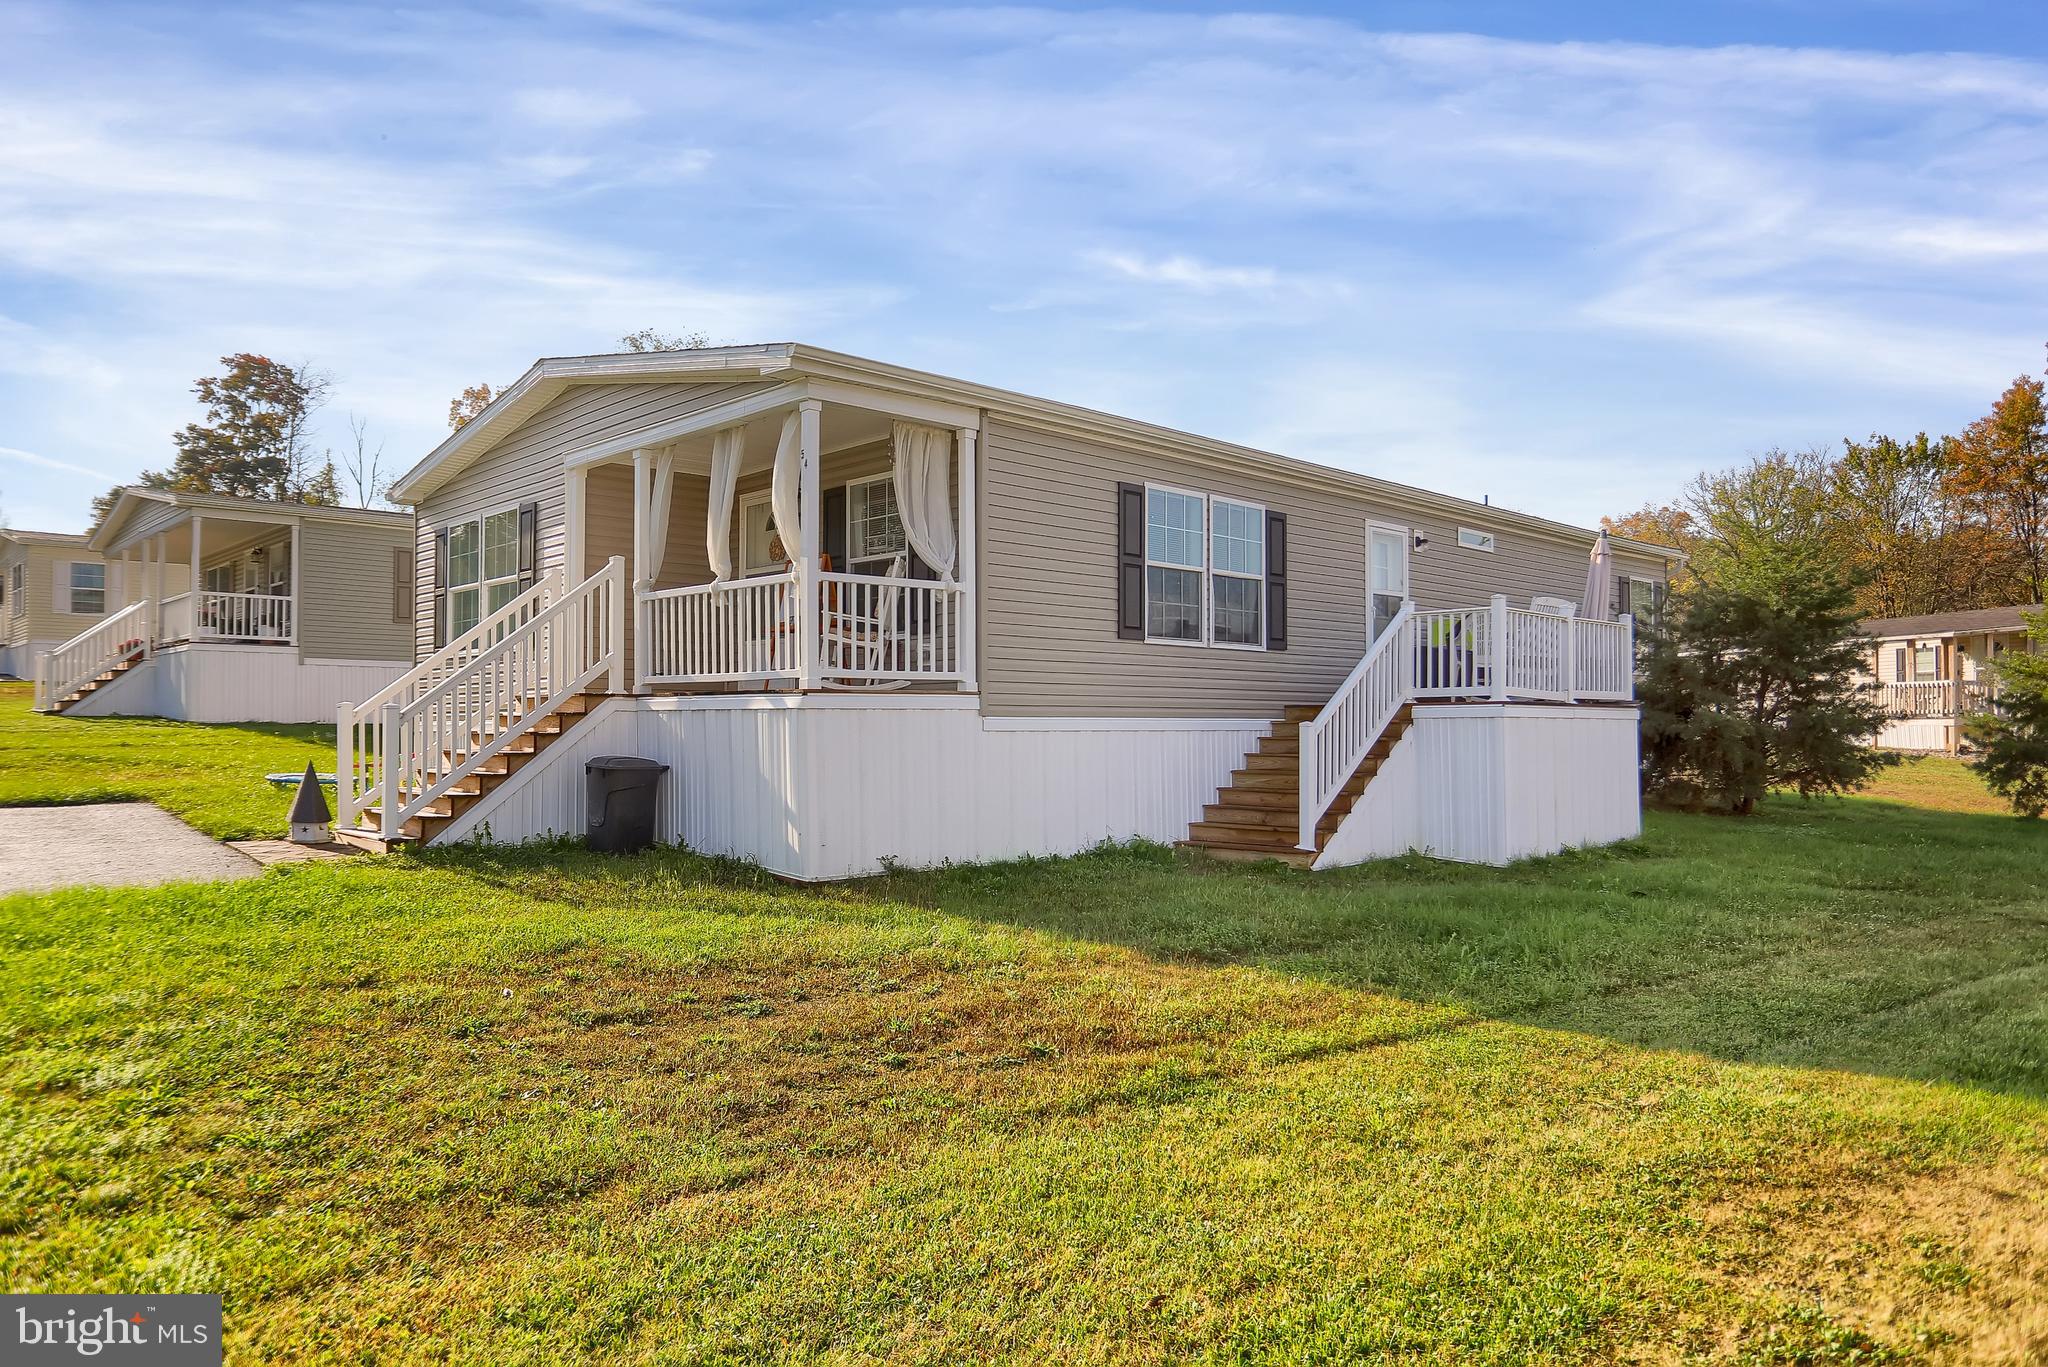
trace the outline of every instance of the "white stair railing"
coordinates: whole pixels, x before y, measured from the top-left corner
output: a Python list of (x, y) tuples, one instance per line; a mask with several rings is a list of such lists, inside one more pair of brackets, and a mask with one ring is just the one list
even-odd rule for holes
[(1299, 727), (1299, 848), (1314, 851), (1317, 824), (1398, 711), (1413, 695), (1416, 664), (1416, 617), (1413, 602), (1406, 602), (1318, 715)]
[(623, 558), (615, 557), (583, 583), (563, 592), (561, 575), (551, 576), (361, 705), (342, 704), (337, 727), (337, 826), (350, 829), (366, 809), (376, 806), (378, 834), (397, 839), (404, 824), (573, 697), (608, 676), (613, 689), (621, 684), (626, 583)]
[(127, 657), (143, 650), (148, 631), (149, 603), (143, 599), (98, 622), (37, 659), (33, 706), (41, 712), (54, 709), (73, 693)]

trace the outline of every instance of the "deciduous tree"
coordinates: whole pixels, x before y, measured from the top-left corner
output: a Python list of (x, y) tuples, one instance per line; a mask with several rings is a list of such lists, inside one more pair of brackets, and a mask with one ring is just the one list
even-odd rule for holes
[(2014, 380), (1987, 416), (1972, 423), (1957, 440), (1944, 480), (1946, 491), (2009, 546), (2020, 567), (2018, 588), (2034, 603), (2042, 602), (2048, 583), (2048, 402), (2042, 381), (2024, 375)]
[[(2033, 819), (2048, 809), (2048, 656), (2029, 651), (2013, 651), (2001, 656), (1993, 669), (2000, 689), (1996, 709), (1964, 717), (1963, 732), (1980, 750), (1972, 764), (1991, 790), (2008, 800), (2017, 814)], [(2048, 642), (2048, 609), (2025, 614), (2031, 642)]]

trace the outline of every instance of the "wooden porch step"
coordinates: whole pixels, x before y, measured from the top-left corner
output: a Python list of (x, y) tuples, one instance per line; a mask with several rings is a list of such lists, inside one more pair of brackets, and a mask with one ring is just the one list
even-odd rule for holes
[(1243, 846), (1220, 842), (1181, 841), (1176, 847), (1198, 851), (1210, 858), (1231, 862), (1261, 862), (1271, 860), (1299, 869), (1311, 869), (1317, 854), (1289, 847), (1284, 849), (1259, 845)]
[[(375, 803), (363, 809), (366, 827), (336, 833), (338, 839), (380, 852), (404, 843), (429, 844), (453, 823), (540, 754), (603, 700), (603, 695), (580, 694), (568, 699), (490, 758), (468, 772), (453, 787), (401, 824), (399, 836), (387, 841), (377, 831), (383, 807)], [(485, 745), (497, 731), (472, 727), (472, 744)], [(429, 784), (438, 781), (441, 770), (428, 773)], [(444, 750), (441, 762), (452, 763), (454, 756)]]

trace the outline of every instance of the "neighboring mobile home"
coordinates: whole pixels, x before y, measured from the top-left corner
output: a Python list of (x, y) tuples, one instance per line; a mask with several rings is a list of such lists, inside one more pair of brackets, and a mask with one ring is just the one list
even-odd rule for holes
[(105, 615), (108, 598), (107, 568), (101, 556), (89, 549), (86, 535), (0, 529), (0, 676), (32, 678), (37, 657), (100, 620)]
[[(1583, 596), (1594, 532), (1042, 399), (801, 345), (782, 344), (544, 360), (403, 477), (393, 494), (418, 512), (418, 667), (340, 714), (341, 825), (360, 822), (364, 841), (526, 838), (583, 829), (585, 759), (623, 751), (669, 763), (659, 834), (800, 878), (842, 878), (884, 866), (1076, 851), (1106, 839), (1190, 840), (1221, 854), (1329, 865), (1412, 848), (1489, 862), (1633, 835), (1639, 827), (1630, 624)], [(1616, 541), (1617, 600), (1654, 605), (1675, 551)]]
[(40, 655), (36, 706), (78, 716), (140, 715), (213, 722), (303, 722), (332, 720), (338, 701), (373, 691), (410, 667), (412, 650), (412, 518), (402, 513), (126, 487), (88, 543), (107, 562), (112, 579), (108, 613), (99, 623)]
[(1884, 749), (1955, 753), (1961, 745), (1960, 717), (1984, 708), (1997, 691), (1990, 667), (2007, 651), (2029, 649), (2024, 614), (2040, 610), (2035, 606), (2013, 606), (1887, 619), (1866, 619), (1858, 629), (1868, 639), (1867, 680), (1875, 682), (1889, 719), (1873, 742)]

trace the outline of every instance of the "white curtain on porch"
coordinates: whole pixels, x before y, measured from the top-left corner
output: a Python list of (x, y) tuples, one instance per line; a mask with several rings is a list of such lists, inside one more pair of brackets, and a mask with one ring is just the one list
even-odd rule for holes
[(744, 449), (745, 429), (739, 425), (718, 430), (713, 436), (707, 516), (707, 554), (715, 583), (731, 579), (733, 568), (731, 526), (737, 480)]
[(800, 522), (801, 490), (799, 415), (792, 411), (784, 420), (778, 441), (771, 487), (771, 507), (777, 531), (789, 560), (794, 561), (801, 555)]
[(651, 492), (648, 554), (646, 558), (645, 577), (649, 584), (658, 582), (665, 560), (672, 498), (675, 458), (672, 453), (664, 452), (657, 455), (651, 474)]
[(948, 430), (899, 421), (893, 425), (894, 468), (893, 476), (898, 512), (908, 541), (920, 558), (946, 582), (952, 582), (956, 551), (951, 505), (951, 461), (953, 434)]

